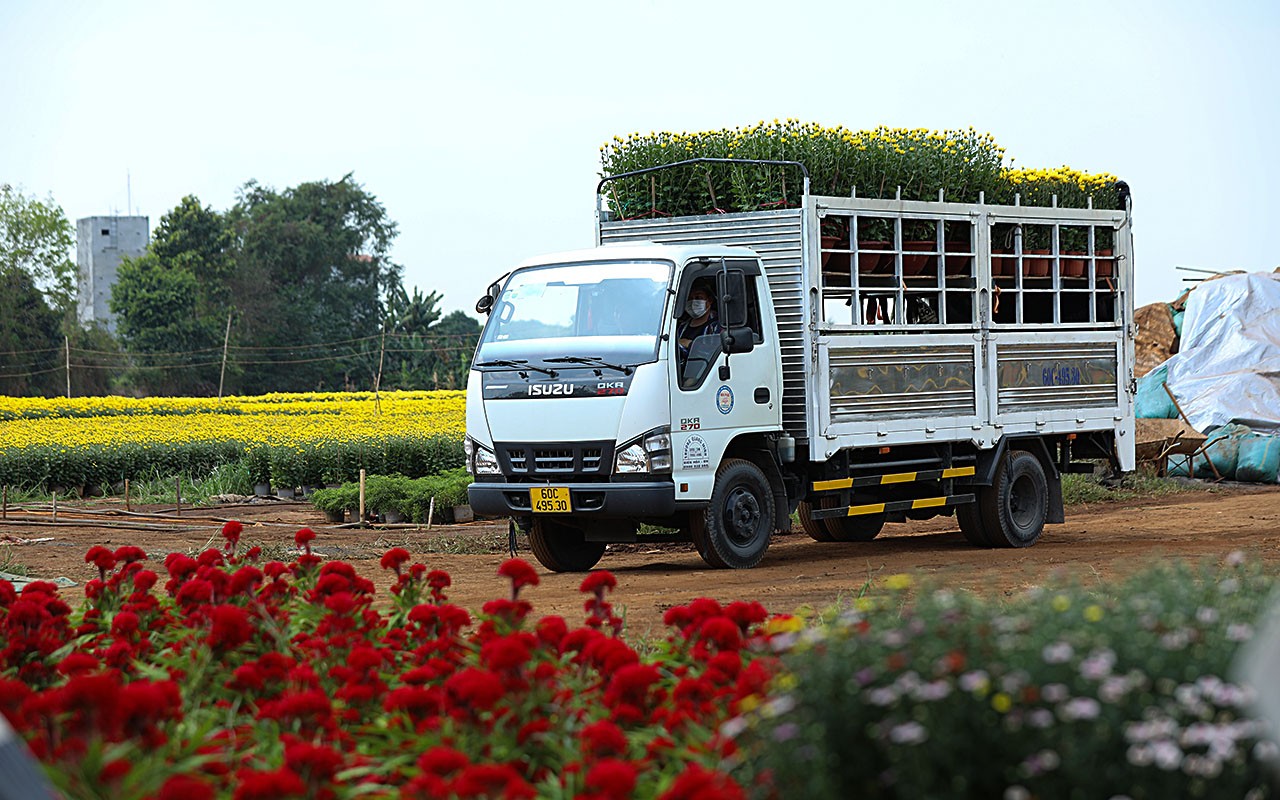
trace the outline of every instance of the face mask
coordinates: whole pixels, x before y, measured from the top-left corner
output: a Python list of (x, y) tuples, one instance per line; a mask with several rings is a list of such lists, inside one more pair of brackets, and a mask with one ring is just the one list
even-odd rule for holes
[(686, 305), (686, 310), (690, 316), (695, 318), (700, 317), (706, 313), (708, 304), (705, 300), (690, 299)]

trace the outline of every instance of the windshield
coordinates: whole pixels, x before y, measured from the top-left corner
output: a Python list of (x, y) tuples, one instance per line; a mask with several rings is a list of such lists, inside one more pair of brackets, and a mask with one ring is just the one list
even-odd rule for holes
[(655, 360), (666, 295), (673, 266), (671, 262), (600, 262), (527, 268), (513, 273), (494, 306), (475, 359), (478, 363), (508, 359), (536, 359), (588, 356), (631, 365)]

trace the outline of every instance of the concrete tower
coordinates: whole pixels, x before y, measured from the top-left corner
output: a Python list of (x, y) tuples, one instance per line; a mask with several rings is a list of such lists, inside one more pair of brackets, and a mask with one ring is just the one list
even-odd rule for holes
[(145, 216), (97, 216), (79, 219), (77, 225), (79, 289), (78, 294), (78, 316), (81, 324), (102, 323), (110, 332), (115, 333), (115, 320), (109, 308), (111, 292), (117, 278), (117, 270), (123, 257), (136, 257), (142, 255), (149, 243), (149, 218)]

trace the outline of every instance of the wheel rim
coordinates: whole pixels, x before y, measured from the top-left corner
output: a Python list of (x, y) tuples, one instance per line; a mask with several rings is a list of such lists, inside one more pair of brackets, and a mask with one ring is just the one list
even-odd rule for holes
[(1031, 476), (1023, 474), (1017, 477), (1010, 487), (1008, 507), (1010, 519), (1021, 532), (1027, 531), (1035, 527), (1038, 516), (1042, 509), (1042, 503), (1038, 503), (1039, 495), (1035, 482)]
[(725, 530), (731, 542), (739, 546), (749, 546), (755, 539), (761, 514), (760, 502), (748, 488), (740, 486), (734, 488), (728, 495), (725, 502), (724, 513)]

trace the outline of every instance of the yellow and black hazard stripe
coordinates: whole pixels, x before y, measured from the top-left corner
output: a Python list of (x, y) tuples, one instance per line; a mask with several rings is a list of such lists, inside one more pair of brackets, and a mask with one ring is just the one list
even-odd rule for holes
[(845, 508), (823, 509), (815, 509), (809, 513), (812, 519), (832, 518), (905, 511), (928, 508), (954, 506), (974, 502), (975, 497), (972, 493), (934, 497), (856, 505)]
[(976, 467), (965, 466), (937, 470), (865, 476), (822, 481), (817, 481), (812, 484), (813, 491), (824, 491), (926, 481), (974, 476)]

